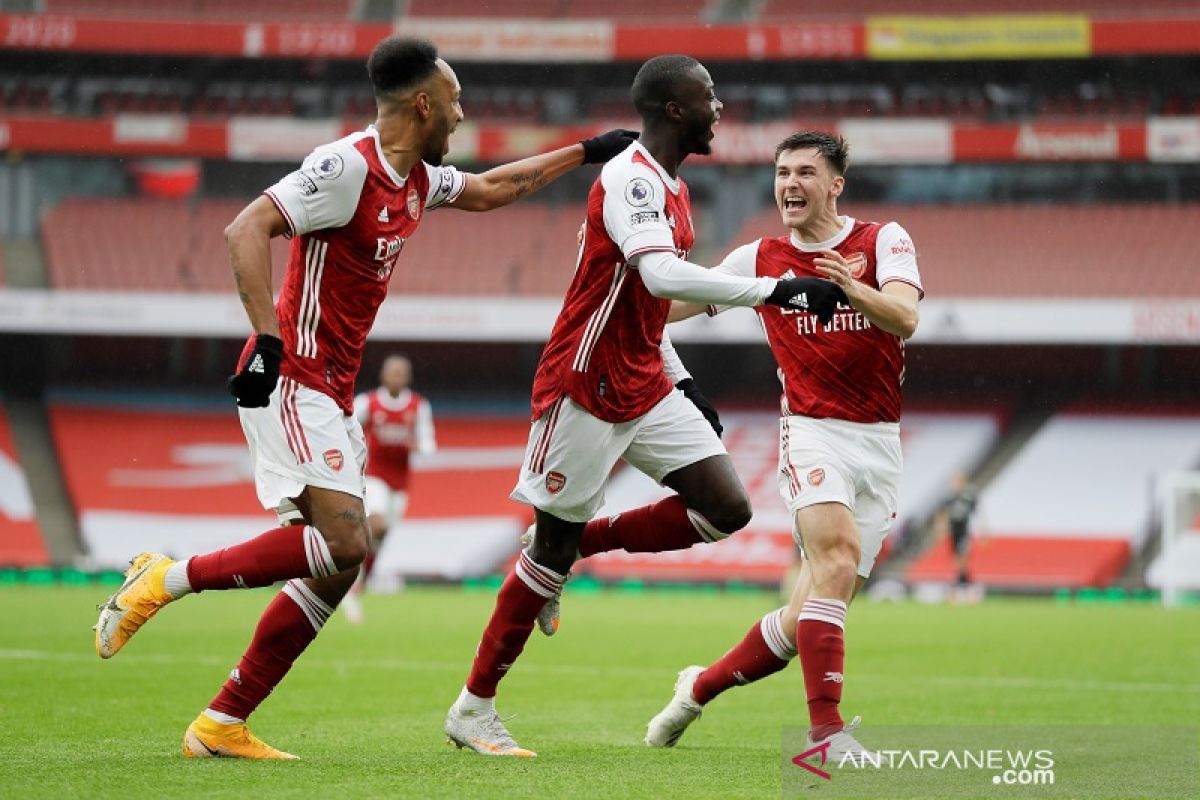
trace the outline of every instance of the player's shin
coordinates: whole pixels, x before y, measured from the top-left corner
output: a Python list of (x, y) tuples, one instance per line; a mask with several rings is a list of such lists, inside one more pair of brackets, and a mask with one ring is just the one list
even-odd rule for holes
[(466, 684), (467, 691), (476, 698), (491, 698), (495, 696), (497, 685), (520, 655), (533, 629), (535, 618), (547, 600), (561, 587), (564, 576), (536, 563), (523, 550), (513, 571), (506, 579), (499, 592), (494, 612), (485, 629)]
[(333, 609), (299, 580), (288, 582), (263, 613), (249, 647), (205, 713), (217, 721), (227, 723), (236, 720), (244, 720), (255, 710), (287, 673), (295, 661), (317, 635)]
[(783, 630), (781, 620), (785, 609), (781, 608), (767, 614), (749, 630), (743, 640), (698, 676), (692, 688), (692, 697), (701, 704), (705, 704), (727, 689), (760, 680), (785, 668), (798, 653), (788, 640)]
[(797, 628), (797, 644), (804, 676), (813, 740), (818, 741), (843, 729), (844, 724), (839, 708), (842, 692), (845, 648), (844, 643), (844, 628), (847, 603), (836, 599), (813, 598), (806, 601), (800, 613)]
[(247, 588), (267, 586), (282, 580), (305, 577), (322, 578), (339, 572), (322, 535), (315, 527), (298, 525), (277, 528), (238, 545), (188, 559), (186, 569), (187, 580), (192, 590)]
[(686, 549), (699, 542), (712, 542), (727, 538), (728, 534), (718, 530), (700, 514), (688, 508), (681, 497), (675, 495), (659, 502), (608, 517), (595, 519), (586, 524), (579, 546), (580, 558), (619, 549), (628, 552), (663, 552)]

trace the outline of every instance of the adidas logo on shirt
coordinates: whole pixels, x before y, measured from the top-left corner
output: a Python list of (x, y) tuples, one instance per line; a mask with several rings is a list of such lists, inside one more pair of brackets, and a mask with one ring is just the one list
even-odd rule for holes
[(378, 221), (385, 223), (389, 221), (389, 216), (387, 207), (385, 205), (381, 210), (377, 218)]

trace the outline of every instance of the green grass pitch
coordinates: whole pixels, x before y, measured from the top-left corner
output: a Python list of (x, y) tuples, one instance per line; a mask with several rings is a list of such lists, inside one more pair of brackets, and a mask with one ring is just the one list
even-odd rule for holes
[[(709, 663), (740, 639), (750, 624), (777, 604), (770, 593), (566, 592), (562, 630), (551, 640), (537, 634), (502, 687), (498, 707), (520, 744), (540, 752), (534, 760), (485, 758), (447, 746), (441, 731), (444, 713), (460, 689), (495, 592), (426, 587), (366, 599), (367, 623), (355, 628), (336, 615), (281, 686), (252, 719), (252, 729), (266, 741), (302, 756), (299, 762), (186, 761), (178, 754), (182, 733), (237, 662), (270, 591), (224, 592), (188, 598), (163, 611), (116, 659), (103, 663), (94, 653), (90, 628), (108, 588), (0, 588), (7, 626), (0, 644), (0, 782), (6, 797), (307, 798), (315, 797), (610, 798), (760, 798), (781, 796), (781, 731), (807, 722), (802, 679), (798, 666), (717, 699), (674, 750), (652, 750), (641, 745), (646, 721), (668, 700), (677, 670), (692, 663)], [(977, 608), (857, 603), (850, 613), (844, 711), (865, 716), (861, 739), (869, 743), (871, 726), (1020, 724), (1195, 725), (1200, 721), (1200, 609), (1167, 612), (1154, 606), (1076, 606), (1042, 601), (990, 600)]]

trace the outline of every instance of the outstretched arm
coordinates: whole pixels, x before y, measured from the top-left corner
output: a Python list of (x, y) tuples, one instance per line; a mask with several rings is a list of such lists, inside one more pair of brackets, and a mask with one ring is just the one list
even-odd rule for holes
[(628, 147), (638, 135), (633, 132), (617, 129), (596, 137), (559, 149), (502, 165), (482, 173), (468, 175), (465, 188), (452, 206), (466, 211), (486, 211), (507, 205), (539, 190), (568, 172), (586, 163), (603, 163)]

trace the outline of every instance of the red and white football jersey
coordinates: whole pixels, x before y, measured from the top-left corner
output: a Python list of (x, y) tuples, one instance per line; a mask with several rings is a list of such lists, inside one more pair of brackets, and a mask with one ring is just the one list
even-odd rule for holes
[(354, 412), (364, 431), (368, 453), (366, 474), (380, 478), (394, 491), (406, 491), (409, 483), (411, 453), (429, 454), (437, 450), (430, 404), (422, 395), (407, 389), (394, 398), (383, 387), (358, 395), (354, 400)]
[[(852, 307), (841, 305), (830, 324), (824, 325), (810, 312), (764, 305), (756, 308), (779, 368), (783, 389), (782, 414), (821, 418), (832, 418), (864, 423), (893, 422), (900, 420), (904, 369), (904, 340), (870, 324), (863, 314)], [(822, 249), (834, 249), (850, 261), (855, 279), (877, 289), (894, 280), (911, 284), (923, 293), (912, 238), (899, 224), (858, 221), (846, 216), (841, 231), (830, 240), (814, 244), (803, 243), (793, 236), (765, 238), (737, 248), (716, 269), (734, 275), (766, 277), (822, 277), (813, 264)]]
[[(417, 163), (407, 176), (400, 176), (384, 159), (376, 129), (369, 127), (313, 151), (296, 170), (265, 191), (286, 219), (292, 244), (288, 264), (276, 310), (285, 348), (281, 374), (333, 398), (348, 416), (352, 411), (354, 381), (360, 368), (363, 345), (387, 292), (388, 282), (407, 239), (415, 233), (424, 211), (454, 201), (464, 189), (466, 177), (453, 167)], [(253, 348), (253, 336), (243, 351), (239, 369)]]
[(595, 417), (610, 422), (629, 421), (646, 413), (673, 389), (664, 372), (660, 343), (671, 301), (652, 296), (629, 260), (640, 254), (656, 251), (674, 252), (683, 259), (694, 243), (688, 188), (682, 180), (671, 178), (640, 144), (636, 143), (606, 164), (589, 194), (585, 227), (577, 267), (535, 375), (532, 402), (533, 419), (538, 419), (560, 396), (567, 395)]

